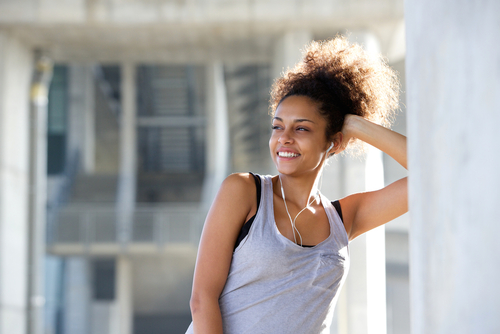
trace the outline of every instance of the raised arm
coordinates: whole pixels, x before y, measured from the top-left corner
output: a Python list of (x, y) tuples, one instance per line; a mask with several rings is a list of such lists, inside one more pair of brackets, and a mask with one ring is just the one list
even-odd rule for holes
[[(379, 190), (375, 191), (354, 194), (346, 197), (340, 200), (343, 214), (345, 228), (351, 240), (363, 233), (388, 222), (394, 219), (408, 211), (407, 196), (407, 178), (405, 177)], [(350, 138), (355, 137), (375, 147), (388, 154), (405, 168), (407, 168), (407, 160), (406, 137), (400, 134), (366, 120), (361, 117), (353, 115), (348, 115), (345, 120), (342, 132), (343, 136), (342, 143), (347, 143)]]
[(224, 181), (217, 195), (207, 216), (203, 230), (199, 247), (194, 277), (192, 293), (190, 304), (195, 334), (223, 334), (222, 320), (218, 300), (227, 279), (235, 243), (240, 230), (246, 220), (250, 218), (256, 211), (256, 190), (252, 176), (248, 174), (232, 174)]

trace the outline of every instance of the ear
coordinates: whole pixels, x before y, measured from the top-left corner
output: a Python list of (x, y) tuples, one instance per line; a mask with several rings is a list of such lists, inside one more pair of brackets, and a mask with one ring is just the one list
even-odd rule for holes
[(340, 131), (331, 137), (331, 142), (335, 143), (334, 144), (334, 146), (329, 152), (329, 156), (332, 156), (333, 154), (337, 154), (342, 152), (345, 148), (344, 146), (343, 148), (343, 135)]

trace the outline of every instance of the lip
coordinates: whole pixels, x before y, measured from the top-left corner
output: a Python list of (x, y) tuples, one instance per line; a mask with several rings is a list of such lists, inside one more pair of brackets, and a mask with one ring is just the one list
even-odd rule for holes
[[(297, 151), (291, 149), (281, 148), (276, 151), (276, 155), (278, 159), (287, 160), (291, 160), (297, 158), (301, 156)], [(292, 157), (283, 157), (279, 156), (280, 151), (281, 152), (288, 153), (298, 154), (298, 156)]]

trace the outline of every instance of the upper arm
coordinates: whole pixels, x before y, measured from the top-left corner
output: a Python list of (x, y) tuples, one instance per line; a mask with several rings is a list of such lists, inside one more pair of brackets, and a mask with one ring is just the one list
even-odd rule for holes
[(256, 191), (254, 181), (250, 174), (233, 174), (224, 180), (208, 213), (204, 226), (199, 247), (193, 283), (193, 298), (199, 298), (203, 296), (218, 298), (226, 282), (235, 243), (240, 230), (251, 211), (256, 209)]
[(372, 229), (388, 222), (407, 212), (408, 210), (407, 177), (405, 177), (379, 190), (375, 191), (354, 194), (339, 200), (342, 208), (345, 228), (350, 240)]

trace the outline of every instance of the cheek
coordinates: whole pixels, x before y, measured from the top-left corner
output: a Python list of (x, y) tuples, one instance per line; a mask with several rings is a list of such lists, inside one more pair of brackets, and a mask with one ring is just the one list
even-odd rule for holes
[(271, 134), (269, 141), (269, 147), (271, 150), (276, 147), (277, 143), (277, 136), (273, 134)]
[(276, 144), (275, 144), (276, 142), (273, 137), (274, 136), (271, 136), (269, 142), (269, 148), (271, 156), (273, 156), (273, 152)]

